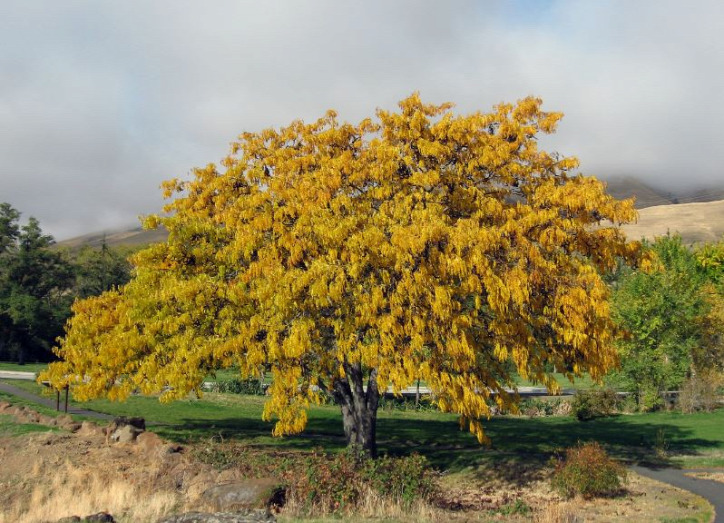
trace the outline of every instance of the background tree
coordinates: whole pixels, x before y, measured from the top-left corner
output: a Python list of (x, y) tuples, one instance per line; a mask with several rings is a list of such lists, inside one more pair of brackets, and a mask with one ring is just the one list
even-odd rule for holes
[(708, 281), (718, 286), (720, 291), (724, 294), (724, 240), (714, 244), (705, 244), (695, 252), (695, 256), (700, 270)]
[(277, 420), (274, 435), (303, 431), (308, 406), (326, 391), (339, 403), (348, 443), (376, 453), (376, 416), (380, 390), (398, 391), (422, 378), (434, 392), (440, 409), (460, 414), (460, 423), (485, 441), (481, 420), (490, 414), (490, 405), (510, 406), (516, 398), (504, 388), (515, 386), (510, 368), (553, 389), (559, 388), (548, 369), (571, 369), (570, 376), (587, 372), (598, 379), (616, 364), (607, 288), (599, 276), (620, 258), (634, 264), (641, 260), (639, 243), (627, 243), (615, 225), (635, 218), (632, 201), (614, 201), (596, 179), (573, 174), (578, 161), (538, 150), (537, 133), (552, 133), (561, 114), (542, 112), (539, 99), (528, 98), (515, 105), (501, 105), (489, 114), (454, 115), (450, 105), (425, 105), (416, 94), (400, 103), (400, 112), (377, 111), (377, 119), (341, 125), (332, 111), (311, 125), (296, 121), (286, 128), (243, 134), (219, 170), (214, 164), (194, 171), (194, 180), (167, 182), (166, 197), (177, 196), (165, 209), (171, 215), (147, 219), (148, 228), (161, 224), (169, 230), (169, 239), (134, 256), (135, 276), (125, 287), (76, 303), (66, 335), (56, 353), (63, 359), (42, 376), (60, 387), (70, 383), (79, 399), (103, 395), (118, 400), (139, 389), (170, 401), (198, 389), (209, 369), (237, 365), (244, 377), (270, 365), (273, 379), (263, 418)]
[(72, 266), (61, 254), (50, 249), (54, 239), (43, 233), (37, 220), (31, 216), (26, 225), (20, 227), (18, 223), (20, 214), (6, 203), (0, 206), (0, 243), (2, 264), (0, 270), (0, 357), (24, 363), (26, 359), (46, 361), (53, 357), (50, 346), (63, 331), (63, 326), (70, 313), (71, 294), (73, 279)]
[(39, 222), (31, 216), (26, 225), (20, 227), (20, 213), (7, 203), (0, 203), (0, 359), (24, 362), (26, 358), (36, 361), (47, 361), (54, 358), (51, 348), (57, 337), (63, 333), (63, 326), (70, 314), (70, 307), (74, 298), (96, 295), (127, 282), (130, 278), (129, 247), (111, 248), (104, 241), (100, 249), (85, 247), (76, 252), (56, 248), (52, 237), (43, 233)]
[[(662, 391), (678, 389), (688, 376), (700, 370), (722, 368), (722, 325), (720, 321), (724, 309), (721, 296), (714, 285), (711, 268), (702, 266), (694, 252), (682, 244), (681, 237), (668, 235), (657, 239), (650, 247), (660, 262), (659, 270), (650, 272), (634, 271), (625, 272), (616, 285), (613, 300), (614, 316), (619, 326), (630, 334), (619, 342), (622, 363), (619, 378), (626, 389), (636, 393), (640, 408), (649, 409), (662, 405)], [(711, 252), (707, 247), (699, 252)]]
[(99, 295), (106, 291), (110, 290), (114, 287), (123, 285), (129, 281), (131, 276), (131, 265), (128, 258), (134, 250), (128, 248), (120, 247), (112, 248), (104, 240), (99, 248), (84, 245), (73, 257), (73, 262), (75, 266), (76, 278), (74, 290), (74, 295), (79, 298)]

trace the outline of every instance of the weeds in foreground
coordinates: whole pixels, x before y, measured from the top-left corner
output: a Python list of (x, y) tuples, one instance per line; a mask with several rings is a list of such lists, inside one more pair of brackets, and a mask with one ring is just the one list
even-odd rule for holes
[[(90, 471), (67, 463), (61, 468), (45, 475), (47, 480), (35, 485), (28, 495), (16, 500), (12, 506), (3, 508), (0, 518), (0, 523), (35, 523), (39, 521), (55, 521), (62, 517), (75, 516), (84, 516), (104, 511), (111, 513), (120, 522), (155, 521), (177, 508), (178, 497), (174, 492), (162, 490), (154, 490), (152, 485), (135, 483), (121, 478), (110, 478), (100, 471)], [(38, 474), (43, 471), (33, 470)]]
[(209, 444), (196, 451), (196, 458), (217, 468), (237, 467), (248, 477), (274, 476), (282, 479), (286, 486), (286, 498), (288, 507), (294, 507), (294, 511), (304, 514), (340, 514), (359, 513), (361, 507), (371, 499), (381, 500), (393, 507), (411, 507), (418, 502), (424, 502), (431, 498), (435, 491), (434, 473), (427, 464), (426, 459), (418, 455), (398, 458), (385, 456), (372, 460), (358, 452), (348, 450), (337, 454), (330, 454), (320, 451), (309, 453), (269, 453), (234, 444)]

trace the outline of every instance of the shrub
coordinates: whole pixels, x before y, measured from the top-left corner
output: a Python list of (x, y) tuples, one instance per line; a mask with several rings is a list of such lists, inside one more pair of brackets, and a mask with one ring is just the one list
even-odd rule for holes
[(415, 501), (429, 499), (434, 493), (436, 483), (433, 474), (424, 457), (417, 455), (406, 457), (394, 457), (384, 456), (372, 461), (361, 453), (350, 450), (336, 454), (329, 454), (319, 451), (305, 454), (289, 452), (265, 452), (238, 445), (209, 443), (206, 447), (200, 448), (196, 453), (197, 458), (218, 468), (238, 467), (246, 476), (253, 477), (274, 476), (282, 479), (286, 486), (285, 498), (291, 501), (306, 514), (345, 513), (353, 512), (371, 491), (384, 499), (399, 502), (408, 507)]
[(417, 499), (428, 499), (434, 493), (434, 482), (426, 460), (423, 456), (414, 454), (410, 457), (396, 458), (385, 456), (376, 460), (367, 460), (362, 472), (363, 480), (375, 491), (385, 497), (390, 497), (401, 501), (408, 506)]
[(399, 398), (382, 396), (379, 401), (378, 409), (382, 411), (391, 411), (395, 410), (406, 411), (413, 411), (434, 412), (439, 410), (436, 404), (429, 396), (422, 396), (417, 403), (414, 398), (406, 397)]
[(265, 395), (267, 386), (258, 379), (247, 379), (243, 380), (235, 378), (230, 380), (222, 380), (215, 382), (212, 386), (212, 391), (220, 393), (240, 394), (247, 395)]
[(577, 391), (572, 401), (571, 408), (572, 413), (576, 416), (579, 421), (586, 421), (597, 418), (609, 416), (615, 413), (619, 406), (619, 401), (615, 391), (609, 388), (603, 389), (594, 389), (582, 391)]
[(681, 411), (685, 413), (691, 413), (702, 410), (708, 412), (716, 409), (719, 405), (719, 388), (722, 384), (722, 374), (715, 372), (701, 372), (687, 379), (682, 386), (679, 394), (678, 405)]
[(310, 509), (316, 509), (322, 512), (346, 512), (353, 511), (357, 503), (362, 500), (367, 491), (375, 492), (383, 498), (401, 502), (407, 506), (420, 499), (429, 499), (434, 491), (434, 480), (425, 458), (418, 455), (400, 458), (385, 456), (373, 460), (354, 450), (348, 450), (333, 456), (314, 454), (307, 459), (303, 473), (292, 480), (292, 496), (301, 501)]
[(519, 412), (526, 416), (535, 417), (558, 416), (566, 415), (570, 414), (571, 405), (570, 401), (560, 398), (548, 399), (526, 398), (520, 401)]
[(552, 486), (562, 495), (569, 498), (579, 494), (586, 499), (603, 496), (612, 495), (619, 491), (626, 479), (626, 469), (612, 460), (598, 442), (590, 442), (567, 449), (565, 460), (557, 462), (552, 481)]

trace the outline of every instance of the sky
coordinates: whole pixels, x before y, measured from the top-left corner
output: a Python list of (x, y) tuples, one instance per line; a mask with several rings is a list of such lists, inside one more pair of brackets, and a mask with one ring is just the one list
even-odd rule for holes
[(295, 119), (314, 120), (333, 107), (342, 120), (356, 122), (380, 108), (394, 109), (397, 102), (417, 90), (426, 103), (454, 102), (459, 113), (490, 110), (494, 105), (534, 95), (544, 99), (544, 109), (566, 113), (556, 134), (541, 142), (546, 148), (580, 158), (582, 172), (603, 178), (627, 175), (673, 190), (720, 185), (724, 182), (724, 3), (719, 0), (662, 0), (358, 1), (123, 0), (3, 0), (0, 4), (0, 198), (27, 216), (38, 217), (44, 230), (61, 240), (82, 234), (131, 226), (139, 215), (159, 212), (164, 203), (159, 185), (165, 179), (190, 177), (191, 168), (221, 161), (240, 132), (285, 125)]

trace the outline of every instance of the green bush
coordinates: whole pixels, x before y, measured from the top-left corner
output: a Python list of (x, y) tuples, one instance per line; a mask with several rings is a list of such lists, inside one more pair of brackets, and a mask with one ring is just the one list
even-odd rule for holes
[(415, 454), (409, 457), (397, 458), (386, 456), (373, 460), (367, 460), (361, 472), (362, 478), (372, 489), (385, 497), (389, 497), (400, 500), (408, 506), (417, 499), (427, 499), (434, 493), (434, 482), (426, 460), (423, 456)]
[(406, 397), (399, 398), (382, 396), (379, 401), (379, 410), (384, 411), (391, 411), (395, 410), (404, 411), (412, 411), (433, 412), (439, 410), (437, 406), (429, 396), (422, 396), (417, 403), (414, 398)]
[(620, 403), (615, 391), (609, 388), (599, 389), (581, 390), (577, 391), (572, 401), (572, 414), (580, 421), (586, 421), (597, 418), (609, 416), (617, 412)]
[(621, 488), (626, 479), (626, 469), (612, 460), (598, 442), (590, 442), (567, 449), (565, 459), (557, 463), (553, 476), (552, 485), (562, 496), (569, 497), (580, 495), (585, 499), (616, 494)]
[(212, 384), (212, 392), (249, 395), (265, 395), (267, 386), (258, 379), (247, 379), (243, 380), (235, 378), (230, 380), (221, 380)]

